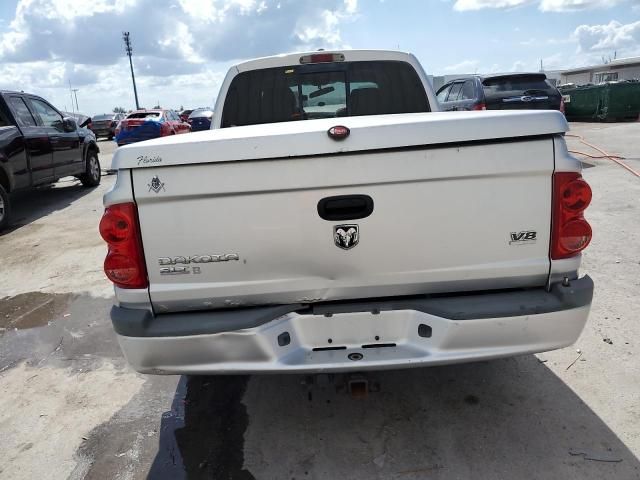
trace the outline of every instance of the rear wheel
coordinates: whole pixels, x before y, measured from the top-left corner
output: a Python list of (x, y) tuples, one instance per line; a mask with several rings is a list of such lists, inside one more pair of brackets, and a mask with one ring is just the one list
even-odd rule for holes
[(79, 178), (85, 187), (93, 187), (99, 185), (101, 178), (101, 169), (97, 153), (93, 150), (91, 150), (87, 153), (86, 166), (86, 171)]
[(10, 207), (10, 201), (9, 196), (4, 188), (0, 183), (0, 231), (4, 230), (9, 225)]

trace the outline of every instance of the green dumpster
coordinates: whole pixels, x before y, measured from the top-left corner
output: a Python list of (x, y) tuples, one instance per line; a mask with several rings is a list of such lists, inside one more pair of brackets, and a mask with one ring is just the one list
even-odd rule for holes
[(623, 82), (611, 82), (598, 85), (568, 86), (559, 88), (563, 96), (565, 107), (565, 114), (568, 120), (599, 121), (634, 120), (638, 119), (640, 112), (640, 81), (627, 81)]

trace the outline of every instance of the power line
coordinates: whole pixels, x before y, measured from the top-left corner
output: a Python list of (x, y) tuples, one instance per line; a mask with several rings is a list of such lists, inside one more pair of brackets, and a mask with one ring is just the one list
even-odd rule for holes
[(130, 37), (130, 32), (123, 32), (123, 38), (125, 45), (125, 50), (129, 58), (132, 79), (135, 99), (136, 109), (140, 110), (134, 72), (132, 61), (132, 49)]

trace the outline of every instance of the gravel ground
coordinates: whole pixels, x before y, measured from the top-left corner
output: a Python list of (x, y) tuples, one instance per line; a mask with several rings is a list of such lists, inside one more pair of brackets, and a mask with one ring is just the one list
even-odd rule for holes
[[(596, 289), (591, 317), (577, 345), (558, 351), (491, 362), (379, 373), (369, 376), (378, 391), (359, 401), (347, 396), (340, 380), (321, 377), (311, 386), (298, 376), (168, 377), (141, 376), (130, 370), (122, 358), (108, 318), (112, 292), (100, 269), (105, 250), (97, 232), (103, 193), (114, 183), (114, 176), (106, 176), (98, 188), (86, 190), (70, 179), (53, 187), (16, 196), (16, 227), (0, 236), (0, 439), (0, 478), (175, 479), (185, 478), (258, 479), (515, 479), (567, 479), (640, 478), (640, 322), (640, 179), (606, 159), (588, 159), (584, 175), (595, 191), (587, 216), (594, 229), (594, 239), (584, 256), (583, 270), (594, 278)], [(581, 135), (640, 170), (640, 123), (616, 124), (572, 124), (572, 134)], [(103, 169), (109, 167), (114, 144), (101, 140)], [(576, 138), (567, 139), (572, 150), (599, 155)]]

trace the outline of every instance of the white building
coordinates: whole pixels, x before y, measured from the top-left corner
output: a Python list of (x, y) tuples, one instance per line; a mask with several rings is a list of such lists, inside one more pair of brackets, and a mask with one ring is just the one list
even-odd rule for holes
[(609, 63), (566, 70), (562, 71), (560, 81), (561, 84), (573, 83), (577, 85), (592, 84), (596, 84), (608, 81), (640, 79), (640, 57), (630, 57), (613, 60)]

